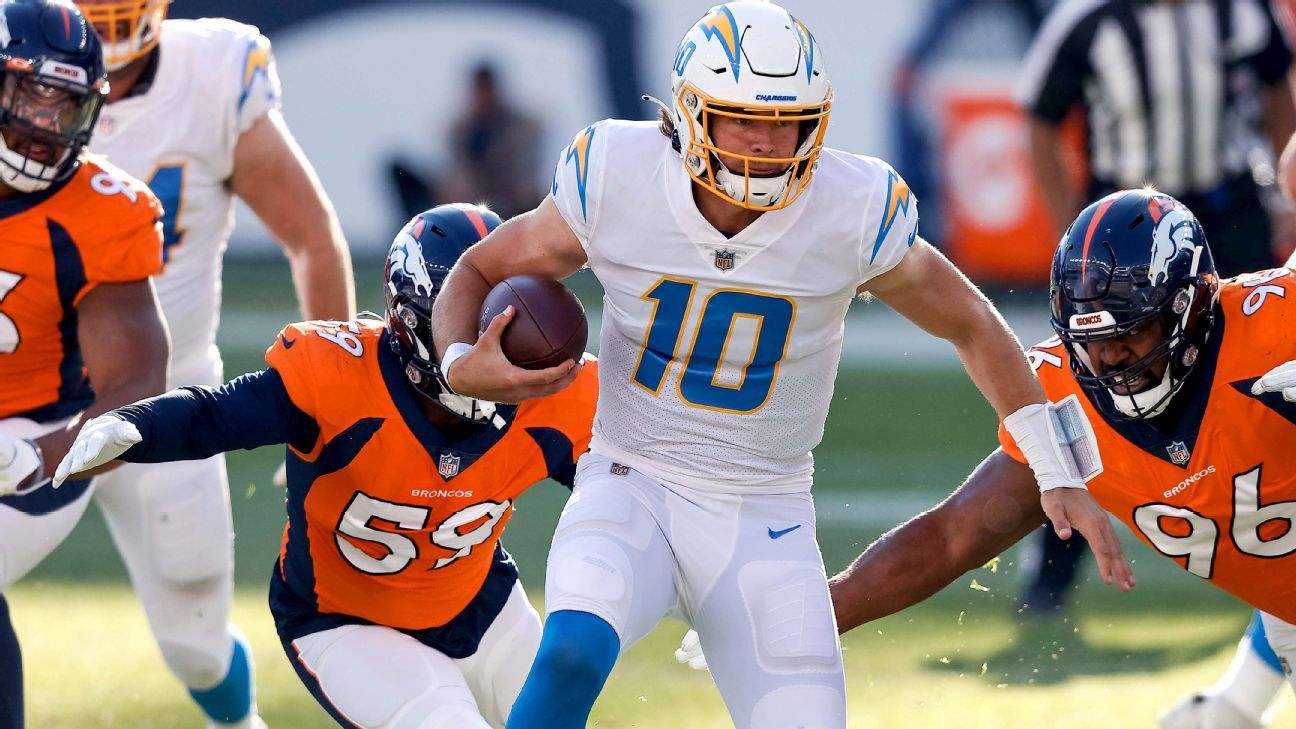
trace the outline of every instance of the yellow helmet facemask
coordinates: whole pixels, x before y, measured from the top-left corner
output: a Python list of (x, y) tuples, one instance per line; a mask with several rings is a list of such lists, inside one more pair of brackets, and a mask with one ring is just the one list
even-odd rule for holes
[[(688, 128), (678, 131), (686, 169), (695, 183), (731, 203), (750, 210), (767, 211), (782, 209), (793, 203), (807, 187), (815, 172), (822, 147), (832, 100), (831, 89), (821, 102), (809, 106), (789, 105), (765, 105), (748, 108), (736, 108), (732, 102), (710, 97), (686, 82), (675, 95), (676, 119), (682, 119)], [(753, 156), (718, 148), (712, 139), (710, 126), (713, 116), (750, 120), (756, 122), (795, 122), (801, 125), (801, 138), (793, 156), (778, 158)], [(763, 165), (775, 164), (786, 165), (785, 172), (772, 176), (752, 176), (752, 164)], [(719, 156), (742, 163), (740, 168), (731, 169), (722, 162)]]
[(165, 18), (170, 0), (123, 0), (116, 2), (93, 3), (83, 2), (77, 4), (88, 21), (100, 35), (104, 50), (104, 62), (108, 71), (116, 71), (149, 53), (158, 43), (162, 22)]

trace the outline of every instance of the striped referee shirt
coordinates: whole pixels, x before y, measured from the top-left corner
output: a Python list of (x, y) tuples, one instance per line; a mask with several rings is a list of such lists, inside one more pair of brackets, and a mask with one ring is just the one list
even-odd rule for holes
[(1284, 81), (1293, 56), (1267, 0), (1061, 0), (1046, 20), (1028, 52), (1018, 90), (1018, 101), (1035, 117), (1057, 123), (1077, 104), (1088, 109), (1090, 171), (1096, 183), (1112, 189), (1138, 187), (1150, 183), (1173, 195), (1203, 193), (1250, 172), (1249, 153), (1267, 141), (1260, 130), (1261, 89)]

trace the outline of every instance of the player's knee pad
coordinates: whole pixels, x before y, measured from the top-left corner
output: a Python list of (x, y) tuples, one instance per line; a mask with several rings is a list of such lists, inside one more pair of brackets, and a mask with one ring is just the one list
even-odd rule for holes
[(748, 729), (786, 729), (791, 726), (800, 729), (846, 729), (846, 705), (844, 693), (836, 688), (820, 685), (792, 685), (778, 688), (762, 696), (753, 707)]
[(301, 676), (317, 697), (356, 726), (385, 729), (422, 729), (436, 727), (466, 727), (473, 729), (489, 727), (477, 709), (474, 698), (454, 660), (396, 630), (377, 626), (348, 625), (308, 635), (293, 641)]
[(393, 724), (390, 725), (390, 729), (491, 729), (491, 725), (483, 718), (475, 705), (461, 701), (448, 703), (435, 695), (437, 691), (429, 692), (428, 700), (411, 706), (409, 711)]
[(159, 630), (159, 625), (154, 625), (155, 633), (160, 651), (166, 664), (173, 674), (192, 689), (201, 691), (215, 687), (225, 679), (239, 651), (249, 656), (246, 640), (235, 626), (230, 625), (208, 640), (195, 640), (196, 636), (183, 634), (178, 631)]
[(740, 568), (737, 579), (742, 598), (753, 623), (757, 661), (764, 671), (775, 674), (818, 672), (840, 674), (842, 667), (835, 620), (824, 574), (816, 565), (803, 562), (755, 561)]
[(633, 591), (633, 566), (621, 543), (598, 534), (582, 534), (566, 540), (551, 550), (547, 572), (546, 591), (546, 603), (550, 611), (565, 610), (576, 610), (596, 614), (613, 626), (621, 634), (629, 615)]
[(148, 499), (148, 520), (147, 525), (151, 559), (159, 577), (175, 585), (186, 586), (232, 579), (233, 561), (233, 535), (228, 516), (229, 510), (218, 471), (205, 461), (200, 486), (189, 490), (171, 488)]
[[(546, 603), (550, 611), (571, 610), (591, 613), (610, 623), (627, 645), (638, 638), (643, 629), (633, 617), (637, 582), (652, 583), (651, 574), (660, 570), (662, 579), (670, 581), (671, 570), (651, 564), (659, 557), (669, 558), (669, 551), (663, 546), (660, 555), (654, 554), (654, 543), (664, 541), (650, 511), (627, 491), (598, 486), (588, 489), (578, 489), (564, 510), (551, 548), (546, 581)], [(655, 625), (661, 614), (651, 616), (651, 623)], [(671, 591), (673, 583), (668, 583), (660, 588)], [(636, 567), (645, 574), (636, 574)]]

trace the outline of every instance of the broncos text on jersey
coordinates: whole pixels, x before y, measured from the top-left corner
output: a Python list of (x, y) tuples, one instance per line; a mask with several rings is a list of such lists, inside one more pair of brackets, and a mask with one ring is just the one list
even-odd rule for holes
[[(1251, 384), (1275, 366), (1296, 358), (1296, 274), (1284, 268), (1244, 275), (1225, 282), (1221, 288), (1219, 321), (1198, 365), (1197, 379), (1175, 397), (1185, 399), (1175, 430), (1164, 434), (1141, 420), (1107, 422), (1072, 377), (1067, 353), (1057, 338), (1037, 345), (1028, 353), (1049, 399), (1055, 402), (1076, 394), (1094, 427), (1106, 470), (1087, 484), (1090, 491), (1103, 507), (1128, 525), (1140, 539), (1196, 576), (1206, 579), (1260, 609), (1289, 622), (1296, 622), (1296, 451), (1290, 446), (1296, 437), (1296, 403), (1287, 403), (1279, 392), (1252, 396)], [(1001, 426), (1000, 440), (1008, 454), (1024, 464), (1024, 457)]]
[(570, 485), (578, 456), (588, 448), (597, 392), (597, 364), (590, 360), (573, 385), (554, 396), (500, 408), (505, 427), (485, 425), (448, 429), (435, 427), (421, 411), (378, 321), (313, 322), (288, 326), (267, 353), (266, 360), (281, 377), (292, 403), (317, 423), (318, 433), (310, 450), (288, 449), (288, 522), (276, 577), (295, 599), (319, 615), (342, 615), (413, 632), (445, 625), (472, 602), (504, 552), (496, 548), (519, 493), (549, 476)]

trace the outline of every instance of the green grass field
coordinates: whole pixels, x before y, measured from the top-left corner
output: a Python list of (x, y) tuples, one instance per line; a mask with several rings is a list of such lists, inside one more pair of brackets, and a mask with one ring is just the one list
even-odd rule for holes
[[(1152, 727), (1158, 711), (1188, 689), (1214, 680), (1225, 667), (1250, 612), (1132, 541), (1126, 544), (1141, 584), (1125, 596), (1090, 579), (1080, 588), (1074, 622), (1053, 626), (1021, 624), (1014, 611), (1016, 552), (1007, 554), (997, 569), (966, 576), (923, 606), (855, 631), (844, 639), (852, 727), (963, 727), (1030, 728)], [(161, 661), (101, 520), (93, 509), (71, 538), (8, 596), (25, 649), (29, 727), (199, 727), (202, 719)], [(994, 418), (959, 371), (853, 363), (844, 365), (818, 462), (816, 489), (823, 551), (830, 572), (840, 568), (888, 526), (938, 500), (994, 445)], [(274, 729), (331, 725), (298, 682), (280, 649), (265, 602), (265, 580), (277, 552), (283, 521), (282, 491), (269, 483), (281, 454), (266, 448), (229, 457), (238, 559), (235, 618), (253, 640), (261, 711)], [(595, 711), (592, 727), (726, 727), (727, 717), (708, 676), (676, 665), (671, 655), (685, 627), (669, 620), (620, 661)], [(295, 318), (286, 266), (265, 261), (232, 263), (225, 273), (227, 306), (222, 334), (228, 376), (259, 367), (260, 352), (281, 324)], [(547, 483), (524, 495), (505, 538), (538, 604), (549, 537), (567, 491)], [(377, 263), (358, 266), (361, 307), (380, 308)], [(1294, 729), (1296, 712), (1286, 711), (1273, 726)], [(583, 279), (574, 285), (584, 293), (592, 289)]]

